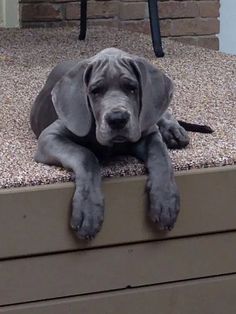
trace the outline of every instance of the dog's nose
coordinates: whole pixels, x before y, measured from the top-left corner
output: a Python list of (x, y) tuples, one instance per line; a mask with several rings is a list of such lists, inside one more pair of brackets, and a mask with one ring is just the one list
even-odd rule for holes
[(130, 114), (126, 111), (121, 111), (119, 110), (115, 111), (116, 110), (112, 111), (106, 115), (105, 119), (109, 126), (113, 129), (121, 129), (125, 127), (125, 126), (128, 122), (130, 118)]

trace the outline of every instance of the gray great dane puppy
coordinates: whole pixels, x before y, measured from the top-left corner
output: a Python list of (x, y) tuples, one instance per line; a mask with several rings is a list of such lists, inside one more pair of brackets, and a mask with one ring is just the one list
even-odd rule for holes
[(38, 147), (35, 156), (35, 161), (51, 165), (55, 165), (70, 169), (74, 172), (76, 188), (73, 199), (72, 208), (71, 225), (79, 238), (93, 238), (100, 229), (104, 218), (104, 205), (101, 190), (100, 161), (110, 156), (118, 154), (130, 154), (145, 162), (148, 172), (148, 179), (147, 184), (150, 204), (148, 212), (153, 222), (158, 223), (160, 229), (170, 229), (174, 226), (180, 207), (180, 200), (167, 147), (176, 148), (183, 148), (190, 142), (187, 133), (167, 110), (173, 91), (173, 85), (170, 79), (163, 73), (144, 59), (129, 54), (114, 48), (107, 48), (91, 58), (77, 62), (66, 62), (55, 67), (50, 74), (45, 85), (33, 105), (31, 113), (31, 126), (38, 139)]

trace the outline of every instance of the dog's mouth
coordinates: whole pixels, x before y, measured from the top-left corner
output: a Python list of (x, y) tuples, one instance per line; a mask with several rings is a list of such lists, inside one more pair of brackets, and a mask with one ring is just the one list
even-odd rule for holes
[(127, 141), (127, 138), (123, 136), (119, 135), (118, 135), (112, 138), (112, 140), (113, 143), (123, 143)]

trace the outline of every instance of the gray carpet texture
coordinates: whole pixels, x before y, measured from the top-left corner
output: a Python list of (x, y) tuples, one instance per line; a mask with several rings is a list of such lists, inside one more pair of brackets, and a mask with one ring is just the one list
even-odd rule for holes
[[(164, 40), (165, 57), (160, 59), (155, 58), (152, 48), (151, 39), (149, 35), (134, 33), (115, 29), (99, 27), (89, 29), (86, 41), (78, 41), (78, 29), (65, 27), (52, 29), (0, 29), (0, 188), (6, 188), (38, 185), (59, 182), (65, 182), (73, 180), (73, 175), (69, 172), (60, 168), (36, 163), (33, 158), (37, 143), (29, 124), (29, 117), (30, 107), (45, 81), (48, 74), (55, 65), (62, 61), (90, 57), (102, 49), (109, 47), (116, 47), (144, 57), (168, 74), (173, 79), (175, 86), (174, 98), (171, 104), (171, 110), (177, 118), (189, 122), (207, 124), (216, 131), (212, 134), (204, 134), (190, 133), (191, 143), (185, 150), (171, 150), (170, 154), (175, 171), (209, 167), (216, 167), (235, 164), (236, 160), (236, 57), (205, 49), (192, 46), (187, 46), (174, 41)], [(102, 177), (129, 176), (141, 175), (145, 173), (145, 167), (134, 158), (127, 156), (122, 156), (112, 160), (102, 168)]]

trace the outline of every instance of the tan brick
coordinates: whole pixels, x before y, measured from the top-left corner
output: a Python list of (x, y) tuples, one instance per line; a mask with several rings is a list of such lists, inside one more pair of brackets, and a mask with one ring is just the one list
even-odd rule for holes
[(171, 20), (171, 36), (190, 35), (204, 35), (215, 34), (219, 33), (219, 20), (216, 18), (189, 18), (185, 19), (181, 19)]
[(45, 21), (62, 20), (63, 17), (61, 7), (60, 5), (49, 3), (36, 3), (34, 4), (23, 4), (21, 10), (22, 17), (22, 21)]
[(100, 18), (98, 17), (104, 18), (117, 17), (119, 13), (119, 2), (117, 1), (95, 1), (97, 2), (92, 1), (90, 2), (89, 0), (88, 5), (88, 18)]
[(47, 3), (57, 3), (70, 2), (74, 2), (77, 0), (19, 0), (20, 3), (37, 3), (41, 2), (42, 4), (42, 2)]
[(161, 36), (167, 37), (165, 36), (171, 36), (171, 20), (169, 19), (163, 19), (165, 20), (160, 20), (160, 26)]
[(160, 18), (171, 18), (190, 17), (195, 17), (199, 16), (199, 9), (198, 5), (196, 1), (169, 1), (165, 2), (160, 2), (159, 5), (159, 12)]
[(218, 37), (214, 36), (191, 36), (193, 37), (186, 36), (180, 37), (174, 37), (170, 38), (186, 44), (195, 45), (201, 47), (207, 48), (215, 50), (219, 50), (219, 41)]
[(148, 0), (120, 0), (120, 2), (148, 2)]
[(218, 17), (219, 15), (219, 11), (220, 5), (219, 1), (198, 1), (199, 10), (201, 18), (202, 17)]
[(70, 3), (66, 5), (65, 11), (65, 15), (66, 19), (72, 20), (77, 19), (81, 18), (80, 17), (80, 4), (78, 3)]
[(142, 20), (138, 21), (120, 21), (119, 26), (119, 28), (123, 29), (127, 29), (127, 30), (136, 32), (145, 33), (150, 33), (150, 24), (148, 20)]
[[(139, 21), (120, 21), (120, 28), (126, 29), (132, 31), (143, 33), (150, 34), (150, 25), (149, 20), (141, 20)], [(161, 20), (160, 22), (161, 32), (161, 36), (165, 37), (171, 35), (171, 21), (169, 20)]]
[(181, 36), (177, 37), (171, 37), (171, 39), (178, 41), (185, 44), (193, 45), (197, 45), (197, 43), (196, 38), (199, 36)]
[(197, 41), (198, 46), (205, 47), (203, 48), (208, 48), (216, 50), (219, 50), (219, 38), (215, 36), (209, 37), (211, 36), (198, 36)]
[(118, 28), (119, 24), (119, 20), (117, 19), (104, 19), (98, 18), (100, 19), (92, 19), (88, 20), (88, 27), (93, 26), (104, 26), (108, 28)]
[[(88, 4), (87, 14), (88, 18), (104, 18), (117, 17), (119, 12), (119, 5), (118, 1), (89, 1)], [(66, 19), (79, 19), (80, 17), (80, 3), (75, 2), (71, 2), (71, 3), (66, 4)]]
[(142, 19), (148, 17), (147, 3), (143, 2), (130, 2), (124, 3), (126, 2), (121, 2), (120, 5), (120, 9), (119, 16), (121, 20), (125, 20)]

